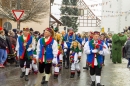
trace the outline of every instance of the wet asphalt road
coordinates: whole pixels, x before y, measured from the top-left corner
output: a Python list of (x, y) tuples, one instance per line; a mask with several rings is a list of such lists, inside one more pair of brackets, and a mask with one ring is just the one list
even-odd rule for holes
[[(127, 64), (127, 60), (126, 59), (122, 59), (122, 64), (113, 64), (110, 59), (109, 56), (106, 56), (105, 61), (105, 65), (102, 70), (102, 75), (101, 82), (106, 86), (130, 86), (130, 71), (126, 66)], [(35, 74), (33, 74), (29, 75), (29, 81), (24, 81), (24, 77), (22, 80), (20, 77), (20, 75), (21, 71), (19, 67), (9, 66), (4, 68), (0, 68), (0, 86), (43, 86), (40, 84), (42, 77), (42, 75), (38, 73), (37, 75)], [(70, 79), (70, 70), (68, 69), (63, 68), (58, 78), (59, 79), (53, 79), (53, 77), (52, 75), (49, 82), (49, 86), (90, 86), (91, 82), (90, 76), (89, 75), (89, 71), (83, 69), (83, 66), (85, 66), (85, 62), (86, 56), (83, 54), (81, 62), (81, 74), (79, 79), (76, 75), (74, 79)]]

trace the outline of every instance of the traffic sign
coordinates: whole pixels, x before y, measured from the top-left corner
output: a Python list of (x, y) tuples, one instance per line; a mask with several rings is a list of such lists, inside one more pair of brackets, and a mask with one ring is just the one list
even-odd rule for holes
[(19, 21), (22, 16), (24, 12), (24, 10), (12, 10), (12, 12), (16, 20)]
[(3, 26), (5, 30), (6, 29), (7, 30), (11, 30), (12, 28), (12, 24), (9, 22), (5, 22)]

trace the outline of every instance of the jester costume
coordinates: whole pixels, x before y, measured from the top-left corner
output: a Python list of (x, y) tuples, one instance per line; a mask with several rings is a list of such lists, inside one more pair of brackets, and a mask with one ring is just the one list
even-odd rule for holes
[[(33, 51), (35, 48), (35, 41), (34, 41), (32, 36), (29, 34), (28, 35), (26, 38), (24, 35), (18, 37), (17, 41), (16, 50), (18, 54), (18, 55), (20, 58), (20, 65), (22, 72), (21, 76), (19, 77), (23, 78), (25, 74), (25, 80), (28, 81), (28, 74), (30, 69), (30, 65), (32, 60), (33, 55)], [(24, 63), (26, 63), (26, 68), (24, 67)]]
[[(33, 53), (32, 65), (31, 63), (30, 68), (32, 71), (33, 69), (33, 73), (36, 74), (38, 73), (37, 60), (38, 60), (37, 58), (37, 54), (36, 50), (38, 49), (35, 49)], [(38, 38), (34, 36), (34, 38), (36, 45), (34, 46), (37, 46)]]
[(127, 39), (128, 38), (124, 35), (120, 36), (118, 34), (114, 34), (112, 38), (112, 62), (116, 64), (117, 63), (122, 63), (122, 59), (121, 61), (122, 55), (122, 47), (126, 41)]
[(58, 49), (58, 47), (56, 46), (58, 46), (56, 41), (51, 37), (48, 37), (50, 38), (46, 40), (46, 38), (40, 38), (37, 45), (37, 53), (39, 60), (39, 71), (42, 75), (43, 73), (43, 78), (41, 84), (47, 84), (49, 80), (51, 71), (52, 64), (52, 60), (57, 57)]
[(75, 74), (75, 72), (76, 70), (79, 78), (80, 74), (80, 66), (79, 65), (81, 57), (81, 53), (82, 53), (81, 49), (79, 49), (78, 45), (77, 47), (73, 48), (75, 47), (72, 47), (70, 53), (71, 53), (70, 57), (71, 69), (71, 74), (70, 78), (74, 78)]
[[(60, 68), (61, 70), (63, 57), (62, 51), (58, 50), (58, 53), (57, 58), (53, 59), (52, 63), (53, 61), (54, 65), (53, 63), (54, 69), (54, 79), (57, 79), (59, 74)], [(55, 64), (55, 63), (56, 63), (57, 64)]]
[[(67, 62), (66, 69), (70, 68), (69, 67), (69, 63), (70, 65), (69, 60), (70, 52), (70, 48), (72, 41), (73, 41), (77, 40), (76, 36), (77, 37), (74, 33), (69, 33), (69, 32), (64, 36), (64, 40), (66, 43), (68, 48), (67, 49), (66, 56), (67, 54), (65, 62), (66, 60)], [(70, 30), (71, 29), (72, 31), (72, 28), (68, 29)]]
[(92, 40), (90, 41), (89, 41), (85, 44), (84, 49), (84, 50), (87, 55), (87, 63), (90, 67), (90, 73), (92, 82), (91, 86), (95, 86), (95, 75), (96, 77), (97, 86), (103, 86), (101, 85), (100, 85), (100, 81), (101, 71), (103, 64), (103, 56), (107, 54), (109, 54), (109, 52), (106, 44), (102, 41), (98, 40), (99, 41)]

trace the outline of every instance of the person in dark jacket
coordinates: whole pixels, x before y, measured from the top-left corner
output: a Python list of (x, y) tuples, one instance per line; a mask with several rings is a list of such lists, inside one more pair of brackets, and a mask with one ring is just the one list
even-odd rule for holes
[(0, 27), (0, 67), (4, 68), (4, 65), (3, 65), (7, 58), (7, 53), (6, 48), (7, 50), (7, 45), (6, 40), (5, 33), (2, 27)]
[(124, 47), (125, 49), (125, 54), (124, 56), (127, 60), (128, 58), (128, 62), (127, 66), (130, 70), (130, 36), (129, 36), (127, 41)]

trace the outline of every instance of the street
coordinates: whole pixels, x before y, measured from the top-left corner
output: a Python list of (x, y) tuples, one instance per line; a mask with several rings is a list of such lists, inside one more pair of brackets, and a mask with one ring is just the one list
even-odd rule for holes
[[(122, 64), (113, 64), (110, 59), (109, 56), (106, 56), (105, 61), (105, 65), (102, 70), (102, 74), (101, 83), (105, 85), (106, 86), (130, 86), (130, 80), (129, 75), (130, 77), (130, 73), (129, 68), (128, 70), (126, 66), (127, 64), (127, 60), (125, 59), (123, 59)], [(23, 79), (20, 78), (20, 75), (21, 71), (19, 67), (16, 67), (11, 66), (7, 67), (3, 68), (5, 69), (0, 69), (0, 86), (42, 86), (41, 83), (42, 75), (40, 74), (36, 75), (34, 74), (30, 74), (29, 79), (29, 80), (30, 81), (26, 82), (23, 77)], [(81, 75), (79, 79), (76, 74), (74, 79), (70, 79), (70, 70), (66, 69), (63, 68), (63, 69), (60, 74), (58, 80), (57, 79), (53, 79), (53, 77), (52, 75), (49, 82), (49, 86), (90, 86), (91, 82), (90, 75), (89, 77), (89, 73), (88, 71), (83, 69), (83, 66), (85, 66), (85, 55), (82, 56), (81, 65)]]

